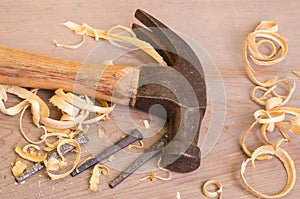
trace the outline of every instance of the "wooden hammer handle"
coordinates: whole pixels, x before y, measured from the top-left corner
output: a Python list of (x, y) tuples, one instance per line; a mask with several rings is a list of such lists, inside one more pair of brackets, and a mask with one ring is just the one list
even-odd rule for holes
[(128, 105), (130, 98), (136, 93), (136, 87), (138, 83), (139, 71), (133, 67), (129, 66), (109, 66), (76, 62), (62, 59), (49, 57), (2, 46), (0, 46), (0, 84), (14, 85), (18, 86), (54, 90), (59, 88), (79, 94), (84, 94), (114, 102)]

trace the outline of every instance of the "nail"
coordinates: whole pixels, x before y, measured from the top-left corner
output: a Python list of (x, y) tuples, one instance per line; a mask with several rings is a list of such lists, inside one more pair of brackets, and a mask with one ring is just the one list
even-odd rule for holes
[(122, 149), (126, 147), (130, 144), (137, 141), (142, 139), (143, 137), (141, 133), (136, 129), (135, 129), (130, 133), (132, 134), (128, 134), (123, 138), (121, 139), (113, 145), (108, 148), (101, 153), (99, 154), (95, 157), (90, 159), (80, 166), (74, 170), (71, 174), (73, 177), (77, 175), (87, 169), (90, 168), (98, 163), (103, 160), (114, 154)]
[(109, 184), (110, 188), (114, 188), (128, 177), (135, 171), (143, 165), (149, 160), (157, 154), (161, 152), (162, 148), (164, 147), (168, 140), (167, 138), (167, 134), (166, 134), (159, 140), (150, 148), (142, 155), (140, 156), (124, 171), (115, 179), (110, 183)]

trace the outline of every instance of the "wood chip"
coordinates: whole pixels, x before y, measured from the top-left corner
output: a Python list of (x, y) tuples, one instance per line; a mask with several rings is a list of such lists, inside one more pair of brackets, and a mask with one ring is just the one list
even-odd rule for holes
[(109, 173), (109, 169), (106, 166), (102, 165), (97, 165), (95, 166), (94, 166), (91, 177), (90, 178), (89, 185), (89, 189), (93, 191), (97, 191), (98, 190), (98, 186), (100, 182), (100, 174), (107, 175)]
[(14, 166), (12, 168), (12, 172), (14, 176), (15, 178), (16, 176), (16, 178), (20, 176), (25, 169), (27, 168), (26, 164), (25, 164), (19, 160), (17, 160), (14, 164)]
[[(287, 140), (281, 139), (276, 144), (272, 145), (264, 145), (256, 149), (253, 154), (250, 158), (243, 162), (240, 175), (242, 180), (244, 184), (251, 193), (258, 197), (267, 198), (279, 198), (284, 196), (291, 191), (295, 184), (296, 178), (296, 171), (295, 167), (294, 162), (288, 153), (283, 149), (279, 147), (280, 143)], [(256, 190), (252, 187), (250, 186), (246, 180), (244, 175), (246, 171), (247, 164), (251, 161), (253, 167), (255, 168), (255, 161), (257, 157), (263, 155), (265, 155), (268, 154), (276, 156), (283, 164), (286, 170), (287, 174), (287, 181), (286, 186), (280, 193), (272, 195), (262, 193)]]
[(15, 149), (15, 151), (18, 155), (24, 159), (34, 162), (42, 162), (46, 159), (47, 155), (46, 154), (44, 155), (37, 155), (31, 154), (27, 152), (26, 152), (19, 147), (17, 146)]
[[(217, 197), (220, 199), (222, 198), (222, 185), (219, 181), (215, 180), (209, 180), (205, 182), (202, 187), (202, 191), (205, 196), (211, 198), (219, 196)], [(209, 184), (214, 184), (217, 188), (217, 190), (215, 191), (209, 191), (208, 192), (207, 187)]]

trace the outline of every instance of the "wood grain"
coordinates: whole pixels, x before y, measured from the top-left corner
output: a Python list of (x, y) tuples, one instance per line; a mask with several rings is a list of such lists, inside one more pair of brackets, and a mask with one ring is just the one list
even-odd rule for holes
[[(61, 87), (64, 91), (87, 95), (125, 105), (128, 105), (131, 98), (136, 92), (139, 75), (139, 71), (130, 66), (102, 65), (81, 62), (77, 62), (31, 53), (8, 47), (0, 46), (0, 66), (2, 70), (0, 72), (0, 82), (1, 84), (43, 89), (55, 90)], [(125, 77), (128, 81), (124, 81)]]
[[(242, 161), (246, 159), (239, 145), (240, 138), (243, 133), (254, 120), (252, 115), (259, 107), (252, 102), (249, 97), (250, 89), (254, 86), (247, 78), (243, 67), (242, 54), (243, 41), (249, 32), (262, 20), (272, 20), (278, 22), (280, 34), (287, 39), (289, 47), (288, 57), (281, 63), (266, 69), (254, 68), (261, 79), (266, 79), (273, 76), (291, 76), (291, 70), (299, 70), (300, 57), (299, 16), (300, 2), (290, 0), (284, 1), (255, 1), (247, 2), (238, 0), (222, 1), (211, 0), (173, 1), (169, 0), (161, 1), (136, 1), (132, 0), (124, 1), (86, 1), (80, 0), (75, 2), (67, 1), (7, 1), (3, 0), (0, 9), (0, 45), (16, 48), (32, 52), (79, 62), (82, 62), (95, 47), (100, 44), (90, 38), (79, 50), (68, 50), (56, 47), (51, 43), (54, 39), (68, 43), (75, 43), (81, 40), (60, 24), (68, 20), (80, 23), (85, 23), (103, 29), (107, 29), (114, 25), (119, 24), (130, 26), (132, 22), (136, 22), (133, 16), (134, 12), (137, 8), (144, 9), (177, 31), (194, 40), (205, 49), (216, 65), (223, 81), (227, 99), (225, 106), (226, 110), (226, 116), (221, 136), (211, 153), (203, 159), (201, 167), (194, 172), (186, 174), (173, 174), (173, 179), (167, 182), (159, 181), (147, 182), (139, 182), (137, 179), (148, 174), (142, 170), (132, 176), (113, 190), (108, 187), (108, 183), (120, 172), (114, 168), (108, 177), (100, 177), (100, 191), (95, 193), (88, 191), (88, 171), (75, 178), (68, 177), (57, 181), (51, 181), (43, 172), (27, 180), (25, 184), (14, 186), (14, 180), (10, 172), (10, 164), (17, 157), (13, 150), (15, 146), (26, 144), (19, 132), (18, 125), (18, 116), (11, 117), (0, 114), (0, 162), (0, 198), (130, 198), (176, 198), (176, 192), (180, 191), (182, 199), (191, 198), (205, 198), (202, 194), (200, 189), (205, 180), (216, 179), (222, 182), (223, 186), (224, 198), (255, 198), (243, 187), (239, 178), (239, 172)], [(277, 192), (282, 188), (286, 177), (278, 160), (269, 162), (257, 162), (258, 169), (249, 171), (247, 176), (252, 184), (260, 190), (270, 193)], [(133, 125), (142, 125), (140, 120), (150, 117), (146, 113), (130, 110), (131, 119), (129, 123), (126, 117), (120, 121), (127, 111), (127, 107), (119, 107), (116, 111), (120, 116), (119, 123), (112, 121), (102, 125), (109, 135), (117, 134)], [(293, 136), (292, 142), (283, 146), (294, 160), (299, 179), (300, 170), (299, 137)], [(215, 116), (208, 113), (203, 124), (200, 140), (206, 136), (205, 131), (211, 127), (210, 119)], [(298, 198), (300, 194), (300, 184), (298, 178), (295, 187), (285, 198)], [(129, 164), (131, 160), (126, 160), (126, 156), (116, 155), (114, 161), (125, 167)], [(299, 107), (300, 94), (298, 88), (289, 105)], [(259, 145), (254, 135), (248, 144), (252, 149)], [(10, 96), (8, 106), (17, 102), (16, 97)], [(50, 92), (43, 91), (40, 93), (46, 100)], [(144, 56), (136, 58), (142, 62), (149, 57)], [(103, 57), (108, 57), (110, 52), (103, 52)], [(146, 144), (150, 145), (153, 140), (149, 139)], [(129, 64), (134, 58), (131, 58), (126, 60)], [(26, 118), (26, 122), (30, 123), (30, 118)], [(149, 171), (155, 167), (149, 166)], [(297, 86), (300, 82), (297, 78)]]

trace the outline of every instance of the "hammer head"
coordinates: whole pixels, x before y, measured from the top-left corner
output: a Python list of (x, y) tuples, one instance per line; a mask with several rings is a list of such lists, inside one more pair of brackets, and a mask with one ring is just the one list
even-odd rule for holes
[(169, 67), (146, 66), (142, 66), (140, 72), (139, 86), (136, 98), (132, 102), (132, 106), (141, 110), (148, 111), (153, 105), (158, 104), (162, 105), (167, 112), (169, 142), (164, 149), (161, 164), (171, 170), (177, 172), (189, 172), (198, 168), (200, 164), (200, 150), (197, 144), (199, 136), (200, 125), (205, 113), (206, 105), (206, 87), (203, 70), (200, 62), (197, 56), (190, 46), (178, 35), (156, 19), (142, 10), (137, 10), (134, 16), (148, 28), (133, 24), (133, 29), (139, 38), (150, 43), (164, 59)]

